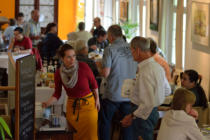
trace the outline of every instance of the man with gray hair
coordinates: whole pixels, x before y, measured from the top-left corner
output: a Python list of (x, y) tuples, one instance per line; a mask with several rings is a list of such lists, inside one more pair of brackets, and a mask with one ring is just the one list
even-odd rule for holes
[[(108, 39), (111, 44), (110, 46), (105, 48), (103, 57), (102, 62), (102, 75), (106, 78), (107, 82), (103, 96), (102, 105), (102, 107), (99, 113), (99, 134), (100, 140), (110, 140), (110, 130), (112, 119), (115, 113), (115, 112), (119, 111), (120, 113), (121, 118), (122, 118), (130, 112), (131, 107), (130, 103), (130, 99), (126, 98), (123, 98), (121, 94), (121, 90), (123, 82), (126, 79), (134, 79), (136, 75), (137, 65), (137, 63), (133, 61), (132, 55), (128, 44), (123, 40), (121, 27), (118, 25), (113, 25), (109, 27), (108, 32)], [(123, 138), (123, 140), (129, 140), (132, 136), (132, 131), (130, 127), (126, 127), (128, 128), (123, 128), (121, 133)]]
[[(167, 81), (164, 70), (163, 69), (154, 59), (151, 55), (150, 44), (150, 39), (148, 39), (141, 37), (135, 37), (131, 42), (131, 50), (133, 57), (134, 60), (138, 62), (138, 68), (139, 70), (137, 74), (137, 77), (135, 86), (134, 91), (131, 95), (131, 102), (132, 106), (131, 113), (125, 117), (124, 118), (121, 122), (124, 127), (128, 127), (131, 125), (133, 132), (133, 140), (138, 140), (139, 135), (140, 136), (145, 140), (153, 140), (153, 130), (157, 123), (159, 118), (159, 114), (157, 108), (160, 105), (164, 102), (165, 96), (167, 94), (165, 89), (169, 87), (168, 81)], [(168, 92), (171, 90), (167, 90)]]
[(31, 13), (31, 18), (28, 22), (23, 28), (24, 28), (24, 35), (28, 37), (31, 37), (29, 38), (33, 41), (32, 42), (33, 47), (37, 47), (38, 44), (41, 40), (41, 28), (39, 20), (39, 10), (35, 9), (36, 10), (32, 10)]

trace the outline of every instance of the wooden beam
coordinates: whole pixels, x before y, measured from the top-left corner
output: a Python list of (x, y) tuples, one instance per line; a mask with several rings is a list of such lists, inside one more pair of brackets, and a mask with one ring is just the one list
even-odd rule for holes
[(15, 90), (16, 89), (15, 86), (0, 86), (0, 91), (2, 91)]

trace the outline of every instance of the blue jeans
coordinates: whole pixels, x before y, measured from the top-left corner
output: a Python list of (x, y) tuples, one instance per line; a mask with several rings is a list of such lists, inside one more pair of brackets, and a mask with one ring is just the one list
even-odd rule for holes
[[(145, 140), (153, 140), (153, 135), (154, 129), (157, 124), (159, 118), (159, 114), (156, 106), (152, 111), (148, 118), (146, 119), (148, 120), (144, 120), (140, 118), (138, 118), (134, 119), (132, 123), (133, 139), (134, 140), (138, 140), (139, 135), (140, 136)], [(136, 110), (138, 106), (134, 105), (132, 105), (132, 110), (134, 111)]]
[[(119, 111), (121, 115), (121, 120), (120, 118), (119, 123), (124, 117), (125, 116), (130, 113), (131, 107), (131, 106), (130, 102), (114, 102), (107, 99), (103, 99), (101, 104), (102, 104), (99, 114), (99, 139), (102, 140), (109, 140), (111, 139), (110, 132), (112, 119), (114, 115), (115, 112), (119, 110)], [(123, 140), (131, 140), (132, 134), (132, 130), (131, 126), (126, 128), (122, 127), (121, 132), (122, 130), (122, 136)]]

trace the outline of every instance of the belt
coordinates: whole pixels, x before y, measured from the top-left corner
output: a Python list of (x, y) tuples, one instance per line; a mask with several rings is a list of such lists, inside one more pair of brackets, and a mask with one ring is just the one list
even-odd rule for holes
[[(76, 121), (80, 120), (79, 119), (79, 115), (80, 105), (80, 101), (84, 101), (88, 106), (89, 103), (87, 99), (93, 96), (93, 93), (92, 95), (85, 97), (78, 98), (74, 99), (73, 106), (72, 104), (73, 110), (73, 114), (75, 114), (75, 111), (78, 104), (78, 112)], [(79, 105), (78, 103), (79, 101)]]

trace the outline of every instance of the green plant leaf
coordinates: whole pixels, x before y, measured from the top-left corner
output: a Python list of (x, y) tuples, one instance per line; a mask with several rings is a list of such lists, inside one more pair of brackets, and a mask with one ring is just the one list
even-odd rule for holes
[(130, 37), (131, 39), (136, 32), (136, 28), (137, 30), (138, 24), (136, 23), (132, 23), (131, 21), (127, 21), (127, 22), (120, 23), (122, 24), (120, 25), (125, 34), (126, 38), (130, 39)]
[(2, 140), (5, 140), (5, 136), (4, 131), (1, 125), (0, 124), (0, 128), (1, 136)]
[(12, 138), (12, 135), (8, 126), (2, 117), (0, 117), (0, 126), (5, 130), (8, 135)]

